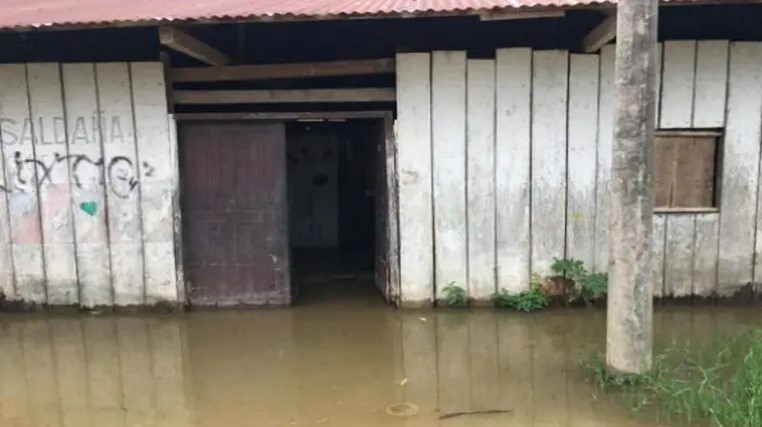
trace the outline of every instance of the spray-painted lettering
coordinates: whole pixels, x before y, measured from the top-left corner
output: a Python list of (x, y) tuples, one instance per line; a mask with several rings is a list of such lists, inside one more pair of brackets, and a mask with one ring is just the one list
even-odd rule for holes
[(102, 111), (95, 112), (90, 116), (79, 116), (70, 121), (68, 129), (64, 117), (45, 117), (27, 118), (20, 120), (0, 117), (0, 137), (4, 146), (22, 145), (34, 143), (40, 145), (66, 144), (68, 135), (69, 144), (86, 144), (103, 142), (109, 144), (113, 143), (117, 144), (128, 142), (128, 131), (120, 116), (108, 116)]
[(18, 192), (26, 193), (38, 190), (42, 185), (50, 184), (55, 169), (71, 167), (70, 180), (79, 188), (91, 188), (97, 185), (106, 186), (110, 192), (120, 198), (128, 198), (138, 185), (141, 172), (146, 177), (150, 177), (154, 174), (155, 168), (147, 162), (142, 162), (142, 168), (138, 168), (132, 160), (125, 156), (116, 156), (106, 159), (101, 157), (95, 158), (80, 154), (68, 154), (54, 153), (51, 159), (44, 159), (26, 158), (17, 150), (13, 155), (12, 164), (8, 164), (8, 186), (0, 186), (0, 190), (10, 193)]

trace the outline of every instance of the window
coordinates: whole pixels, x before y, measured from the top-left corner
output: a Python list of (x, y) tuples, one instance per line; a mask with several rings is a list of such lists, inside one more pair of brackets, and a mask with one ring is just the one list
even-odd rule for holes
[(655, 160), (654, 169), (655, 207), (657, 211), (707, 211), (716, 210), (717, 204), (716, 194), (718, 163), (718, 149), (721, 133), (716, 131), (657, 131), (654, 149)]

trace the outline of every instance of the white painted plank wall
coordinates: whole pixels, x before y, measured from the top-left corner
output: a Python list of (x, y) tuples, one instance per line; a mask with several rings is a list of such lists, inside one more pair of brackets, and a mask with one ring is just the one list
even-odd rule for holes
[(568, 159), (567, 208), (566, 212), (567, 234), (566, 257), (581, 260), (588, 266), (594, 265), (596, 176), (596, 137), (598, 117), (599, 55), (588, 55), (574, 54), (570, 56), (568, 122)]
[(595, 262), (592, 269), (597, 272), (608, 272), (609, 249), (610, 203), (611, 199), (609, 189), (611, 170), (613, 142), (614, 73), (615, 46), (606, 44), (601, 51), (600, 58), (599, 116), (598, 123), (597, 148), (596, 179), (596, 208), (595, 231)]
[(444, 288), (451, 283), (467, 289), (467, 232), (466, 197), (466, 53), (461, 51), (435, 51), (432, 55), (432, 138), (434, 217), (435, 290), (437, 299), (445, 299)]
[(693, 256), (695, 236), (695, 215), (668, 215), (666, 227), (665, 276), (665, 296), (684, 297), (692, 295), (693, 287)]
[(79, 300), (77, 279), (76, 260), (69, 177), (69, 164), (66, 140), (66, 130), (60, 66), (54, 63), (28, 64), (27, 71), (33, 134), (35, 143), (35, 159), (37, 163), (38, 183), (37, 191), (40, 202), (40, 207), (44, 257), (47, 283), (47, 303), (55, 305), (77, 304)]
[[(5, 298), (9, 300), (17, 299), (13, 257), (12, 234), (10, 222), (10, 213), (8, 203), (13, 184), (6, 163), (7, 154), (6, 150), (0, 150), (0, 185), (3, 190), (0, 194), (0, 290), (1, 298)], [(11, 141), (13, 137), (11, 134), (3, 135), (4, 131), (9, 132), (5, 127), (5, 118), (0, 121), (0, 148)], [(8, 69), (0, 64), (0, 96), (9, 89), (3, 86), (8, 83), (4, 80)], [(4, 107), (2, 102), (0, 102), (0, 118), (3, 118)]]
[(138, 184), (136, 145), (134, 127), (130, 76), (127, 63), (98, 63), (96, 67), (99, 101), (102, 114), (101, 127), (106, 175), (106, 197), (108, 210), (110, 251), (115, 303), (121, 306), (142, 304), (145, 300), (144, 270), (142, 254), (140, 188)]
[(755, 248), (755, 236), (753, 232), (756, 220), (760, 145), (760, 129), (762, 125), (762, 75), (759, 71), (762, 66), (762, 43), (748, 42), (735, 42), (730, 45), (729, 76), (727, 111), (727, 123), (725, 133), (721, 184), (719, 260), (718, 265), (718, 293), (723, 296), (733, 293), (738, 286), (752, 281), (753, 259)]
[(175, 143), (170, 137), (167, 116), (167, 104), (163, 65), (158, 62), (130, 63), (132, 83), (138, 159), (136, 159), (136, 168), (139, 172), (141, 203), (142, 229), (145, 272), (146, 303), (150, 304), (166, 301), (175, 301), (178, 297), (175, 273), (173, 213), (173, 199), (177, 186), (173, 179), (174, 174), (171, 145)]
[(531, 241), (532, 251), (531, 260), (532, 272), (545, 276), (551, 274), (550, 266), (556, 258), (563, 258), (565, 242), (566, 200), (567, 128), (566, 124), (569, 68), (568, 55), (566, 51), (555, 50), (551, 51), (535, 51), (533, 55), (531, 173), (532, 184), (531, 191)]
[(481, 301), (487, 301), (496, 290), (495, 261), (495, 84), (495, 60), (473, 60), (467, 62), (467, 207), (468, 229), (468, 289), (470, 298)]
[(512, 291), (521, 291), (528, 287), (530, 275), (530, 191), (531, 119), (530, 115), (531, 99), (531, 74), (532, 50), (523, 48), (497, 49), (496, 56), (496, 179), (497, 288)]
[(665, 265), (664, 266), (666, 243), (666, 216), (657, 214), (653, 216), (653, 225), (652, 238), (653, 242), (652, 251), (652, 271), (653, 291), (654, 297), (662, 297), (664, 293)]
[(725, 125), (725, 110), (727, 90), (729, 42), (722, 40), (711, 41), (698, 41), (697, 46), (696, 73), (693, 118), (693, 127), (700, 128), (718, 128)]
[(404, 305), (426, 304), (432, 301), (434, 295), (433, 282), (433, 228), (431, 142), (431, 71), (430, 54), (426, 53), (397, 54), (396, 65), (398, 118), (397, 129), (399, 187), (400, 253), (401, 298)]
[(663, 73), (661, 83), (662, 90), (660, 123), (659, 128), (689, 128), (692, 123), (696, 62), (696, 41), (666, 41), (663, 48)]
[(34, 149), (29, 104), (26, 66), (22, 63), (11, 65), (0, 65), (0, 112), (0, 117), (4, 119), (2, 133), (6, 177), (9, 190), (7, 194), (12, 246), (12, 252), (16, 289), (16, 298), (33, 303), (46, 303), (46, 288), (42, 244), (42, 235), (36, 173), (37, 169), (24, 162), (28, 159), (34, 161)]
[(714, 294), (716, 289), (718, 245), (719, 217), (717, 214), (712, 213), (708, 214), (700, 214), (695, 216), (696, 225), (695, 240), (693, 251), (694, 255), (693, 268), (693, 294), (703, 296), (710, 296)]
[(85, 307), (107, 306), (113, 304), (106, 212), (102, 143), (95, 119), (95, 114), (99, 110), (95, 77), (95, 65), (91, 63), (62, 65), (62, 75), (65, 97), (65, 104), (72, 196), (71, 202), (74, 224), (81, 303)]

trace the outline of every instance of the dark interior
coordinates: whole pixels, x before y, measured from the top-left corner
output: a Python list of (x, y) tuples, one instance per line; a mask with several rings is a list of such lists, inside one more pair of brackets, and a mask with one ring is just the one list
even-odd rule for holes
[(286, 128), (289, 202), (289, 230), (292, 253), (292, 286), (296, 286), (297, 300), (306, 301), (330, 297), (375, 294), (379, 292), (374, 284), (374, 268), (376, 252), (376, 214), (377, 146), (382, 139), (378, 132), (382, 129), (372, 120), (313, 121), (289, 123)]

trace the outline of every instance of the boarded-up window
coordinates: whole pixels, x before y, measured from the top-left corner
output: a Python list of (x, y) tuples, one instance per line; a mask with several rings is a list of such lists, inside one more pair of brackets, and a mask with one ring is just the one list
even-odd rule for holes
[(655, 159), (654, 172), (655, 208), (663, 210), (685, 208), (716, 208), (715, 188), (716, 184), (717, 158), (719, 136), (710, 132), (697, 132), (693, 134), (689, 132), (657, 132), (654, 150)]

